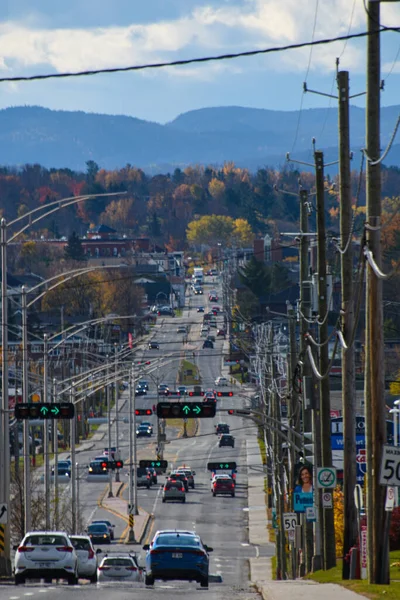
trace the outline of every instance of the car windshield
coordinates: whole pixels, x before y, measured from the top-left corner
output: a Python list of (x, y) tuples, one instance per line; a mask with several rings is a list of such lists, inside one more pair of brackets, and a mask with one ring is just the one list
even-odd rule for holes
[(108, 526), (111, 526), (111, 523), (109, 521), (103, 520), (96, 520), (91, 523), (96, 524), (104, 524)]
[(89, 540), (87, 539), (78, 538), (70, 537), (72, 544), (76, 550), (84, 550), (89, 551), (91, 548), (91, 544)]
[(59, 546), (70, 546), (65, 537), (61, 536), (51, 535), (33, 535), (28, 537), (27, 537), (24, 543), (25, 546), (40, 546), (44, 545)]
[(116, 557), (112, 558), (105, 558), (103, 561), (103, 565), (112, 566), (132, 566), (133, 562), (132, 559), (128, 558), (123, 558)]
[(107, 532), (107, 526), (104, 524), (102, 524), (98, 523), (100, 524), (89, 525), (88, 530), (90, 532)]
[(137, 475), (138, 477), (145, 476), (146, 476), (148, 472), (146, 468), (138, 468), (137, 471)]
[(156, 545), (169, 546), (194, 546), (199, 547), (201, 542), (193, 536), (177, 534), (175, 535), (170, 535), (166, 534), (164, 535), (159, 535), (156, 540)]
[(165, 486), (165, 487), (167, 490), (172, 489), (182, 489), (182, 483), (180, 482), (174, 481), (172, 482), (167, 482)]

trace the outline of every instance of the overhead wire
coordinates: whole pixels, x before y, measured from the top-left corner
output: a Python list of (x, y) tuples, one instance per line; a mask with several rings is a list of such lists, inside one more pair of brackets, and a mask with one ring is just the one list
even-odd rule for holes
[[(13, 82), (25, 82), (76, 77), (82, 77), (100, 74), (109, 74), (125, 72), (139, 71), (149, 69), (158, 69), (167, 67), (180, 66), (234, 59), (238, 58), (269, 54), (292, 50), (329, 44), (335, 42), (366, 37), (371, 34), (367, 31), (317, 40), (310, 42), (302, 42), (281, 46), (277, 46), (240, 52), (206, 56), (195, 58), (183, 59), (154, 63), (148, 63), (123, 67), (119, 67), (92, 69), (70, 72), (38, 74), (27, 76), (22, 76), (0, 77), (0, 83)], [(399, 31), (399, 28), (382, 27), (379, 32), (394, 31)]]

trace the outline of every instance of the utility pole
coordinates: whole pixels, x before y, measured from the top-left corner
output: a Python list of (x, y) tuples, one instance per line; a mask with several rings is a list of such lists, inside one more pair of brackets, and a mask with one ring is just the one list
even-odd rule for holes
[[(111, 407), (110, 394), (109, 371), (109, 357), (107, 354), (106, 360), (107, 358), (106, 377), (106, 388), (107, 410), (107, 414), (108, 436), (108, 460), (111, 461), (111, 448), (112, 444), (111, 435)], [(109, 467), (108, 471), (109, 481), (109, 489), (108, 496), (109, 498), (113, 497), (112, 482), (112, 471)]]
[[(367, 434), (366, 438), (367, 450), (367, 526), (370, 532), (372, 545), (370, 549), (369, 583), (384, 584), (389, 582), (388, 548), (388, 540), (386, 536), (386, 525), (385, 504), (386, 488), (379, 485), (380, 466), (383, 446), (386, 440), (384, 370), (382, 282), (374, 273), (368, 263), (366, 278), (366, 346), (369, 350), (366, 359), (370, 362), (366, 370), (365, 391), (365, 403)], [(366, 174), (366, 203), (367, 213), (366, 220), (367, 226), (366, 230), (367, 246), (372, 253), (376, 263), (381, 267), (381, 172), (379, 159), (380, 153), (380, 2), (368, 0), (367, 13), (367, 90), (366, 113), (366, 151), (368, 156)]]
[[(129, 497), (130, 515), (132, 510), (134, 494), (133, 493), (133, 476), (134, 472), (133, 465), (133, 436), (137, 432), (133, 430), (133, 414), (134, 410), (133, 408), (134, 402), (133, 398), (135, 393), (134, 382), (134, 368), (133, 364), (129, 374)], [(129, 523), (129, 543), (135, 543), (134, 521)]]
[[(120, 458), (119, 451), (119, 400), (118, 377), (118, 373), (117, 350), (117, 345), (115, 342), (114, 346), (115, 352), (115, 377), (114, 381), (115, 397), (115, 410), (116, 420), (115, 424), (116, 438), (116, 444), (115, 442), (116, 449), (115, 458), (118, 459)], [(116, 473), (115, 480), (116, 482), (120, 482), (120, 478), (119, 469), (116, 469)], [(109, 450), (109, 455), (111, 458), (111, 447)]]
[[(44, 423), (44, 449), (43, 447), (44, 454), (44, 481), (45, 503), (45, 522), (46, 530), (50, 531), (50, 475), (49, 452), (49, 426), (45, 418)], [(44, 343), (43, 366), (43, 402), (49, 402), (48, 387), (48, 339), (47, 334), (44, 334)], [(58, 477), (58, 473), (54, 472), (54, 477)]]
[[(311, 369), (307, 360), (303, 360), (306, 354), (306, 335), (308, 331), (308, 324), (307, 320), (311, 318), (311, 294), (309, 266), (309, 240), (308, 213), (309, 215), (308, 191), (302, 188), (300, 191), (300, 329), (301, 333), (300, 338), (300, 354), (303, 359), (302, 375), (303, 389), (303, 401), (302, 410), (303, 432), (311, 432), (312, 428), (312, 392)], [(305, 519), (303, 514), (301, 514), (303, 537), (302, 549), (305, 560), (301, 566), (300, 576), (302, 576), (307, 572), (311, 571), (312, 566), (313, 546), (313, 533), (312, 526)]]
[[(30, 469), (30, 455), (29, 432), (29, 421), (27, 418), (23, 423), (24, 472), (24, 517), (25, 533), (31, 530), (31, 492)], [(28, 367), (28, 352), (27, 317), (27, 306), (26, 289), (24, 285), (21, 290), (22, 326), (22, 366), (23, 376), (22, 397), (24, 403), (28, 403), (29, 398)]]
[[(322, 374), (326, 373), (329, 367), (328, 328), (328, 295), (326, 259), (325, 199), (324, 162), (324, 153), (316, 149), (314, 154), (316, 174), (316, 186), (318, 250), (317, 268), (318, 272), (318, 309), (320, 321), (319, 326), (319, 343), (322, 344), (319, 350), (319, 369)], [(331, 428), (331, 406), (329, 386), (329, 377), (325, 377), (320, 382), (320, 404), (319, 408), (320, 418), (321, 452), (322, 467), (332, 467)], [(330, 569), (336, 565), (335, 528), (332, 508), (323, 508), (323, 521), (324, 569)], [(318, 488), (313, 492), (320, 495)]]
[[(71, 489), (71, 500), (72, 522), (72, 533), (75, 534), (77, 533), (77, 498), (76, 494), (77, 490), (76, 483), (76, 426), (76, 416), (75, 414), (71, 421)], [(70, 396), (70, 401), (73, 405), (74, 401), (75, 391), (73, 381), (71, 385)]]
[[(56, 531), (58, 531), (59, 525), (59, 496), (58, 473), (58, 418), (54, 423), (54, 527)], [(53, 398), (53, 403), (55, 403), (57, 399), (57, 382), (55, 378), (53, 378), (52, 394)]]
[[(356, 545), (357, 539), (357, 513), (354, 500), (354, 491), (356, 483), (356, 420), (355, 401), (356, 397), (355, 382), (355, 367), (354, 346), (349, 339), (353, 335), (354, 321), (353, 278), (352, 214), (350, 159), (349, 97), (349, 73), (345, 71), (337, 71), (339, 130), (339, 187), (340, 209), (341, 278), (342, 318), (341, 323), (343, 336), (348, 343), (347, 348), (342, 348), (342, 404), (343, 426), (343, 471), (344, 519), (343, 556), (348, 555), (350, 549)], [(350, 578), (350, 562), (343, 559), (342, 572), (342, 578), (345, 580)]]
[[(296, 336), (296, 327), (294, 310), (291, 304), (287, 301), (287, 311), (289, 331), (288, 379), (289, 385), (290, 395), (288, 399), (288, 419), (289, 427), (288, 431), (289, 443), (289, 463), (290, 467), (289, 474), (289, 493), (290, 503), (289, 510), (293, 511), (293, 500), (294, 480), (295, 476), (294, 472), (294, 468), (296, 461), (296, 453), (294, 445), (298, 440), (291, 434), (292, 430), (298, 434), (300, 421), (299, 416), (299, 411), (298, 396), (292, 384), (297, 361)], [(295, 544), (291, 543), (291, 574), (292, 580), (296, 578), (297, 565)]]

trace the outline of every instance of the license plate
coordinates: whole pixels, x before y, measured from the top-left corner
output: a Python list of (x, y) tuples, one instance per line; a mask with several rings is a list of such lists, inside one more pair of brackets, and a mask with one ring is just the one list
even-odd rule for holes
[(47, 568), (51, 566), (51, 564), (47, 562), (41, 562), (40, 564), (39, 562), (39, 567), (43, 568)]
[(179, 559), (181, 559), (183, 556), (183, 554), (181, 553), (172, 553), (172, 558)]
[(121, 571), (121, 568), (119, 567), (114, 567), (114, 570), (117, 571)]

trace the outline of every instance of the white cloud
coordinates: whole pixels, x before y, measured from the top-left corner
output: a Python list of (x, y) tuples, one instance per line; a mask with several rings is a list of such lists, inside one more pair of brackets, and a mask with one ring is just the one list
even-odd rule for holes
[[(295, 43), (311, 40), (316, 3), (296, 0), (244, 0), (241, 6), (217, 6), (199, 7), (180, 19), (141, 25), (132, 24), (122, 27), (83, 29), (42, 29), (10, 22), (0, 25), (0, 70), (17, 74), (23, 69), (50, 67), (58, 71), (104, 68), (173, 59), (179, 56), (194, 56), (212, 52), (217, 53)], [(319, 3), (315, 34), (315, 39), (347, 34), (353, 7), (352, 0), (331, 0)], [(260, 68), (267, 65), (269, 69), (297, 72), (306, 67), (311, 49), (306, 49), (275, 54), (262, 61), (248, 62), (248, 68)], [(341, 54), (344, 47), (344, 42), (312, 48), (311, 70), (329, 69), (333, 71), (335, 67), (335, 57)], [(343, 57), (344, 68), (364, 70), (364, 55), (353, 42), (348, 42)], [(204, 69), (193, 67), (167, 70), (170, 76), (204, 78)], [(364, 29), (366, 19), (361, 2), (355, 2), (352, 23), (352, 31)], [(385, 24), (391, 25), (399, 22), (400, 9), (390, 5), (382, 11)], [(220, 68), (208, 66), (208, 78), (218, 76), (222, 69), (239, 69), (232, 60)]]

